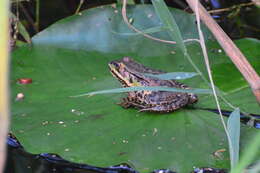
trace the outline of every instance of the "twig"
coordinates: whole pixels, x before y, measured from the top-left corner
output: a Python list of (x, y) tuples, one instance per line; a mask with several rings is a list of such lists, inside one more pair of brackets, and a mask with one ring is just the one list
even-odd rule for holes
[(250, 2), (248, 3), (244, 3), (237, 5), (231, 6), (231, 7), (219, 9), (213, 10), (208, 11), (208, 13), (211, 13), (209, 14), (213, 13), (217, 13), (221, 12), (230, 11), (236, 8), (239, 8), (247, 6), (255, 5), (255, 3), (254, 2)]
[(148, 34), (144, 33), (136, 28), (130, 23), (126, 14), (126, 8), (127, 0), (123, 0), (122, 13), (123, 19), (128, 26), (128, 27), (132, 29), (136, 32), (148, 38), (153, 40), (162, 42), (172, 44), (176, 44), (176, 42), (174, 41), (160, 39), (152, 36)]
[[(259, 104), (260, 104), (260, 78), (258, 75), (249, 63), (245, 57), (237, 47), (227, 35), (221, 28), (211, 17), (202, 5), (199, 2), (198, 7), (199, 14), (201, 18), (201, 19), (205, 24), (211, 31), (221, 46), (232, 61), (242, 74), (249, 84)], [(193, 0), (186, 0), (190, 7), (191, 8), (195, 11), (195, 3), (197, 3)]]
[(78, 14), (85, 0), (80, 0), (80, 2), (76, 10), (75, 14)]

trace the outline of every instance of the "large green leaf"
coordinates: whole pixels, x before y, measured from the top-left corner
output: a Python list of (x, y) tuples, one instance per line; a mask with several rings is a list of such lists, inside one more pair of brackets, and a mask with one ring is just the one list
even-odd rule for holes
[[(34, 153), (49, 152), (57, 153), (69, 160), (100, 166), (107, 166), (127, 162), (134, 166), (137, 170), (145, 172), (161, 168), (170, 168), (179, 172), (189, 172), (195, 166), (229, 167), (228, 151), (221, 157), (214, 156), (213, 152), (228, 147), (226, 137), (218, 116), (208, 111), (184, 109), (168, 114), (140, 113), (134, 109), (124, 109), (116, 104), (124, 94), (111, 94), (74, 98), (69, 97), (86, 92), (120, 87), (118, 81), (112, 77), (107, 67), (108, 62), (125, 56), (131, 56), (144, 65), (169, 71), (175, 71), (194, 72), (182, 53), (172, 45), (168, 45), (149, 40), (139, 35), (128, 35), (122, 34), (131, 32), (123, 22), (118, 9), (108, 6), (84, 11), (81, 16), (73, 16), (58, 22), (33, 38), (33, 46), (21, 47), (12, 53), (12, 71), (11, 75), (12, 97), (12, 125), (11, 129), (23, 144), (27, 150)], [(255, 113), (260, 113), (259, 108), (247, 84), (223, 52), (219, 53), (219, 46), (213, 41), (207, 41), (215, 80), (219, 88), (224, 91), (227, 99), (244, 111)], [(159, 26), (159, 21), (154, 12), (152, 6), (135, 6), (130, 8), (128, 16), (134, 18), (134, 25), (142, 29)], [(172, 9), (185, 38), (196, 37), (194, 26), (194, 17), (176, 10)], [(260, 70), (260, 62), (255, 60), (259, 55), (259, 41), (246, 39), (238, 42), (239, 46), (251, 61), (256, 69)], [(194, 61), (206, 76), (200, 49), (197, 44), (189, 44), (188, 49)], [(258, 131), (251, 128), (242, 126), (241, 131), (241, 150), (246, 149), (245, 143)], [(216, 108), (212, 96), (199, 95), (200, 99), (196, 107)], [(183, 81), (195, 88), (208, 88), (207, 84), (203, 83), (199, 76)], [(17, 78), (33, 78), (33, 83), (26, 85), (17, 84)], [(16, 94), (22, 92), (26, 97), (21, 101), (15, 101)], [(161, 32), (153, 35), (167, 39), (167, 33)], [(171, 54), (174, 49), (175, 55)]]

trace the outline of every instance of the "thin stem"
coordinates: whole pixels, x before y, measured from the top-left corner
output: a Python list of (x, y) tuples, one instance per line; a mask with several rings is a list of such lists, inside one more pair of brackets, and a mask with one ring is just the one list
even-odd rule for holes
[(78, 14), (84, 2), (84, 0), (80, 0), (80, 2), (76, 10), (75, 14)]
[[(210, 82), (213, 93), (217, 107), (218, 110), (220, 115), (221, 121), (223, 125), (224, 129), (228, 139), (229, 144), (231, 144), (231, 138), (226, 125), (222, 114), (221, 109), (216, 92), (214, 82), (212, 76), (210, 67), (209, 60), (205, 44), (205, 42), (203, 34), (201, 30), (200, 21), (200, 16), (198, 10), (198, 0), (196, 0), (195, 10), (197, 25), (200, 41), (200, 43), (204, 57), (205, 64), (207, 69)], [(229, 145), (231, 151), (233, 151), (232, 145)]]
[(36, 20), (35, 25), (36, 27), (36, 31), (39, 32), (39, 28), (40, 22), (39, 17), (40, 19), (39, 15), (40, 17), (40, 0), (36, 0)]
[[(201, 4), (199, 2), (198, 6), (200, 18), (211, 31), (219, 43), (226, 53), (230, 58), (234, 64), (239, 70), (243, 76), (249, 84), (259, 104), (260, 104), (260, 78), (259, 76), (249, 63), (246, 58), (238, 48), (227, 35), (222, 29), (212, 18)], [(195, 5), (195, 1), (191, 0), (186, 0), (191, 8), (195, 11), (194, 9)]]
[(242, 7), (254, 5), (254, 2), (250, 2), (248, 3), (244, 3), (237, 5), (236, 5), (226, 8), (219, 9), (213, 10), (208, 11), (208, 13), (211, 13), (209, 14), (213, 13), (217, 13), (221, 12), (230, 11), (236, 8), (241, 8)]
[(176, 44), (176, 42), (172, 41), (159, 39), (148, 34), (144, 33), (136, 28), (130, 23), (126, 14), (126, 8), (127, 0), (123, 0), (122, 13), (123, 19), (128, 26), (130, 28), (136, 32), (139, 33), (144, 36), (150, 39), (161, 42), (171, 44)]
[[(173, 41), (163, 40), (156, 38), (144, 33), (141, 31), (137, 29), (132, 25), (129, 23), (126, 13), (127, 15), (126, 8), (127, 0), (123, 0), (122, 10), (122, 14), (124, 21), (128, 26), (128, 27), (132, 29), (136, 32), (141, 34), (146, 37), (156, 41), (162, 42), (170, 44), (175, 44), (177, 43)], [(186, 53), (185, 56), (193, 67), (198, 74), (200, 74), (200, 75), (204, 82), (208, 84), (210, 87), (210, 84), (199, 69), (194, 63), (188, 53)], [(229, 106), (234, 109), (235, 107), (224, 98), (220, 92), (220, 98)], [(194, 41), (198, 41), (198, 39), (189, 39), (183, 42)]]

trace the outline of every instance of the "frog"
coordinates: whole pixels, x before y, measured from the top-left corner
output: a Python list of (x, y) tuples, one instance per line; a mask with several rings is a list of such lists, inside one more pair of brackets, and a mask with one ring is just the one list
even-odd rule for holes
[[(198, 100), (198, 96), (193, 93), (174, 92), (164, 91), (154, 91), (142, 90), (140, 91), (131, 91), (127, 93), (127, 97), (123, 98), (121, 103), (119, 103), (122, 107), (127, 108), (133, 107), (139, 109), (140, 112), (153, 112), (166, 113), (175, 111), (189, 105), (196, 103)], [(150, 74), (154, 75), (166, 73), (165, 71), (159, 70), (144, 66), (143, 64), (139, 63), (130, 57), (123, 57), (123, 58), (109, 62), (108, 66), (111, 73), (121, 84), (124, 87), (143, 87), (147, 86), (151, 87), (154, 86), (171, 87), (183, 89), (191, 89), (190, 87), (182, 83), (175, 80), (164, 80), (145, 74)]]

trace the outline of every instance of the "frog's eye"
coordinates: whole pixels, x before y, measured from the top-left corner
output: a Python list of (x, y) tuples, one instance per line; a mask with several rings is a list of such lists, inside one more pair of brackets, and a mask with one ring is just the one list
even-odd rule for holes
[(118, 63), (114, 62), (109, 63), (115, 68), (118, 69), (120, 67)]

